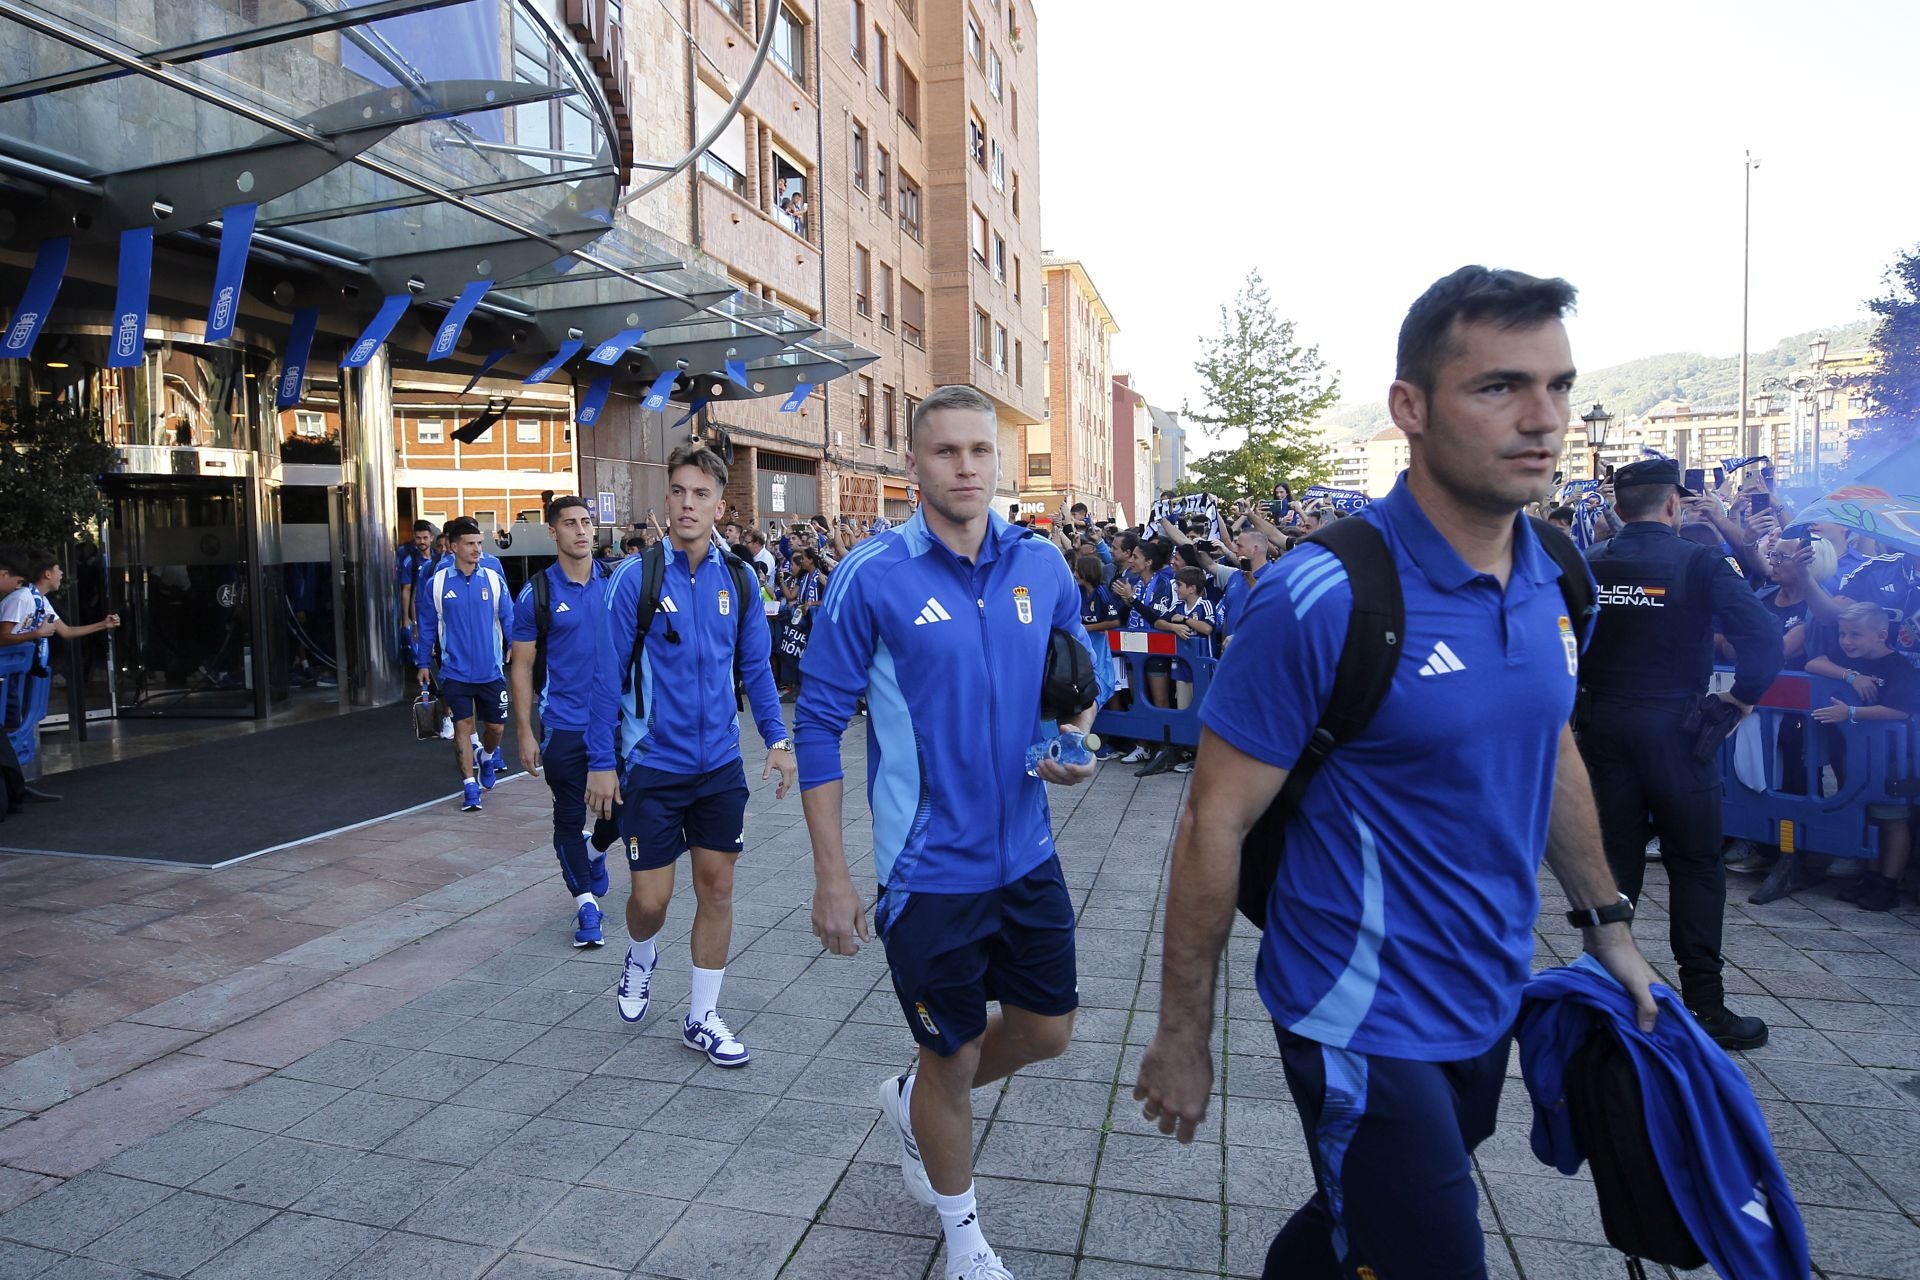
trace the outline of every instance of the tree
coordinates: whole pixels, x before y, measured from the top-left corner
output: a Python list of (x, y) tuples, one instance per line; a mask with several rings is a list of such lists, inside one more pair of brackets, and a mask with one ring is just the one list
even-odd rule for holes
[(1234, 432), (1240, 442), (1196, 459), (1191, 466), (1210, 491), (1221, 496), (1264, 495), (1282, 481), (1296, 491), (1326, 479), (1331, 470), (1328, 453), (1310, 424), (1338, 401), (1338, 378), (1327, 371), (1316, 347), (1303, 346), (1297, 341), (1294, 323), (1278, 316), (1258, 270), (1253, 270), (1230, 306), (1221, 306), (1219, 334), (1204, 341), (1203, 354), (1194, 367), (1205, 383), (1205, 408), (1183, 410), (1213, 440)]
[(1871, 342), (1880, 360), (1866, 380), (1875, 440), (1870, 444), (1862, 442), (1867, 452), (1877, 453), (1912, 440), (1920, 431), (1920, 247), (1901, 251), (1884, 276), (1888, 292), (1867, 301), (1866, 307), (1878, 319)]
[(106, 505), (97, 480), (112, 462), (113, 449), (103, 441), (101, 416), (94, 411), (76, 409), (64, 403), (38, 404), (25, 396), (0, 405), (0, 543), (59, 551), (106, 516)]

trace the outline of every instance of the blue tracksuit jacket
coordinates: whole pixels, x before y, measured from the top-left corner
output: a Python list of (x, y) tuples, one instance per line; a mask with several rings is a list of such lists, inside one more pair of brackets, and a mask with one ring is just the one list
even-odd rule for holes
[(712, 544), (696, 566), (678, 549), (668, 548), (660, 599), (652, 620), (637, 679), (644, 698), (644, 722), (636, 715), (633, 690), (624, 690), (640, 602), (644, 556), (632, 556), (620, 562), (606, 588), (605, 607), (597, 634), (594, 687), (587, 741), (589, 768), (600, 772), (643, 762), (648, 768), (689, 775), (713, 771), (740, 757), (740, 732), (734, 684), (736, 652), (756, 727), (767, 746), (788, 737), (770, 664), (771, 639), (759, 599), (735, 600), (735, 581), (717, 544)]
[(1535, 1111), (1532, 1144), (1537, 1158), (1571, 1175), (1585, 1158), (1575, 1141), (1562, 1085), (1566, 1062), (1600, 1021), (1610, 1025), (1635, 1063), (1643, 1093), (1650, 1137), (1678, 1209), (1705, 1256), (1720, 1275), (1749, 1280), (1801, 1280), (1811, 1273), (1804, 1227), (1748, 1081), (1723, 1050), (1713, 1043), (1669, 988), (1654, 985), (1660, 1013), (1651, 1035), (1637, 1029), (1631, 997), (1597, 962), (1584, 955), (1573, 965), (1540, 972), (1524, 989), (1517, 1031), (1523, 1074)]
[(482, 562), (469, 577), (454, 564), (440, 569), (428, 577), (416, 603), (419, 634), (415, 642), (415, 662), (420, 668), (430, 665), (436, 638), (441, 645), (441, 679), (482, 686), (504, 678), (503, 629), (511, 625), (512, 602), (504, 575)]
[(835, 570), (815, 618), (803, 662), (794, 736), (803, 791), (842, 778), (839, 741), (863, 694), (868, 704), (868, 771), (877, 876), (882, 887), (899, 892), (982, 892), (1011, 883), (1047, 861), (1054, 853), (1044, 783), (1025, 773), (1025, 752), (1040, 736), (1040, 688), (1051, 629), (1058, 626), (1090, 645), (1080, 617), (1081, 595), (1056, 547), (993, 514), (977, 563), (963, 560), (940, 543), (920, 515), (857, 546)]

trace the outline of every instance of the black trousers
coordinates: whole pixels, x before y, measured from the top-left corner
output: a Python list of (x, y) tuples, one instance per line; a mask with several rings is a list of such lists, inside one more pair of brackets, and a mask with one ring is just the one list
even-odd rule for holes
[(1721, 855), (1722, 835), (1721, 789), (1717, 761), (1698, 759), (1682, 723), (1691, 700), (1651, 702), (1595, 697), (1578, 741), (1593, 784), (1607, 860), (1621, 891), (1638, 903), (1641, 898), (1649, 833), (1658, 834), (1668, 879), (1671, 944), (1685, 1004), (1699, 1013), (1715, 1013), (1724, 1003), (1721, 948), (1726, 885)]

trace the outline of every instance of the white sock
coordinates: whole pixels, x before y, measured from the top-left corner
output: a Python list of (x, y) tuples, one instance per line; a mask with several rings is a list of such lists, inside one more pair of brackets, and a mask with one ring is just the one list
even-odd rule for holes
[(634, 963), (644, 968), (652, 968), (657, 961), (657, 950), (654, 938), (650, 937), (644, 940), (630, 940), (627, 957)]
[(580, 893), (575, 896), (576, 909), (592, 904), (597, 905), (597, 901), (593, 895), (589, 893)]
[(709, 969), (694, 966), (690, 967), (690, 1001), (689, 1018), (694, 1021), (705, 1021), (717, 1008), (718, 999), (725, 972), (725, 968)]
[(990, 1248), (979, 1225), (974, 1186), (970, 1183), (966, 1190), (959, 1195), (949, 1196), (935, 1192), (935, 1206), (943, 1224), (947, 1256), (947, 1269), (949, 1273), (976, 1253), (989, 1252)]

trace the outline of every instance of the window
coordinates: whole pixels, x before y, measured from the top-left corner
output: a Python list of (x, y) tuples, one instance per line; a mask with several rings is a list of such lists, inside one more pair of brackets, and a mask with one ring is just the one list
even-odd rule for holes
[(1043, 350), (1042, 354), (1043, 364), (1050, 364), (1050, 340), (1043, 340)]
[(993, 327), (992, 344), (992, 366), (996, 372), (1006, 372), (1008, 359), (1008, 332), (1005, 326), (996, 323)]
[[(745, 174), (748, 167), (745, 114), (737, 113), (701, 159), (698, 170), (739, 196), (745, 197), (747, 189)], [(697, 86), (696, 123), (700, 136), (705, 136), (725, 111), (728, 98), (702, 80)]]
[(867, 190), (867, 136), (864, 126), (856, 119), (851, 126), (852, 155), (851, 162), (852, 183), (855, 188), (863, 191)]
[(864, 246), (856, 244), (854, 248), (854, 273), (855, 309), (862, 316), (871, 316), (871, 256), (869, 250)]
[(1024, 364), (1023, 345), (1018, 339), (1013, 343), (1014, 353), (1014, 378), (1016, 385), (1024, 385)]
[(896, 0), (897, 6), (912, 27), (918, 28), (917, 0)]
[(444, 443), (444, 424), (442, 419), (420, 419), (417, 424), (417, 443), (438, 445)]
[(899, 177), (899, 217), (901, 229), (917, 241), (922, 241), (921, 210), (921, 192), (916, 182), (903, 173)]
[(746, 177), (709, 151), (701, 156), (699, 162), (699, 171), (743, 198), (746, 194)]
[(976, 309), (974, 332), (974, 354), (976, 359), (983, 363), (990, 362), (992, 321), (985, 311)]
[(872, 378), (862, 375), (859, 380), (857, 414), (861, 443), (869, 445), (874, 443), (873, 399), (874, 384)]
[(925, 296), (921, 289), (908, 281), (902, 280), (900, 297), (901, 323), (901, 332), (907, 342), (924, 350)]
[(992, 233), (992, 269), (995, 280), (1004, 283), (1006, 279), (1007, 267), (1007, 248), (1005, 239), (998, 233)]
[(715, 0), (719, 7), (737, 22), (744, 22), (741, 0)]
[(1017, 42), (1020, 37), (1020, 28), (1017, 21), (1017, 4), (1011, 2), (1006, 6), (1007, 20), (1007, 33), (1009, 38)]
[(967, 56), (977, 65), (981, 64), (983, 57), (983, 36), (979, 19), (969, 9), (965, 21), (965, 46)]
[(1001, 62), (997, 51), (989, 49), (987, 55), (987, 81), (990, 95), (997, 101), (1002, 99), (1003, 78)]
[(896, 426), (896, 393), (893, 385), (882, 386), (881, 407), (883, 418), (883, 444), (889, 450), (897, 449), (898, 441)]
[(1018, 174), (1015, 170), (1011, 175), (1011, 188), (1010, 192), (1011, 212), (1017, 220), (1020, 215), (1020, 187)]
[(850, 52), (854, 62), (864, 64), (865, 60), (865, 6), (862, 0), (850, 0)]
[(1051, 477), (1051, 454), (1029, 454), (1027, 460), (1027, 472), (1030, 477)]
[(1022, 278), (1022, 266), (1021, 261), (1016, 255), (1013, 260), (1012, 292), (1015, 300), (1019, 300), (1021, 296)]
[(1019, 137), (1019, 100), (1017, 86), (1009, 86), (1008, 115), (1011, 133), (1014, 137)]
[(909, 395), (904, 398), (904, 412), (906, 425), (910, 436), (913, 424), (914, 416), (921, 401)]
[(919, 81), (902, 58), (896, 57), (896, 77), (898, 89), (897, 111), (901, 119), (917, 133), (919, 129)]
[(879, 322), (884, 329), (891, 331), (893, 327), (893, 305), (895, 273), (892, 267), (882, 263), (879, 269), (879, 295), (878, 304)]
[(520, 443), (541, 443), (543, 439), (542, 422), (537, 419), (521, 419), (516, 421), (515, 432), (515, 442)]
[(1040, 301), (1043, 309), (1049, 305), (1049, 286), (1043, 282)]
[(993, 189), (997, 191), (1005, 191), (1006, 175), (1005, 154), (999, 143), (995, 141), (990, 144), (990, 178)]
[(983, 264), (988, 261), (989, 241), (988, 224), (985, 215), (974, 208), (971, 212), (971, 250), (975, 258)]
[(773, 176), (771, 195), (773, 217), (797, 235), (806, 238), (808, 234), (808, 181), (806, 173), (798, 161), (789, 156), (776, 144), (771, 149)]
[(975, 165), (985, 170), (987, 163), (987, 144), (985, 126), (976, 112), (970, 115), (968, 127), (968, 143), (969, 153)]
[(301, 410), (294, 413), (295, 433), (298, 437), (315, 438), (324, 438), (326, 434), (324, 414), (318, 412)]
[(891, 155), (885, 147), (876, 147), (876, 196), (879, 209), (884, 213), (890, 211), (891, 173)]
[(772, 15), (775, 28), (771, 50), (771, 58), (785, 70), (798, 85), (805, 86), (806, 80), (804, 22), (787, 3), (781, 3)]
[(874, 66), (874, 82), (882, 97), (887, 98), (889, 91), (888, 67), (889, 63), (889, 42), (885, 32), (876, 25), (874, 32), (875, 59)]

